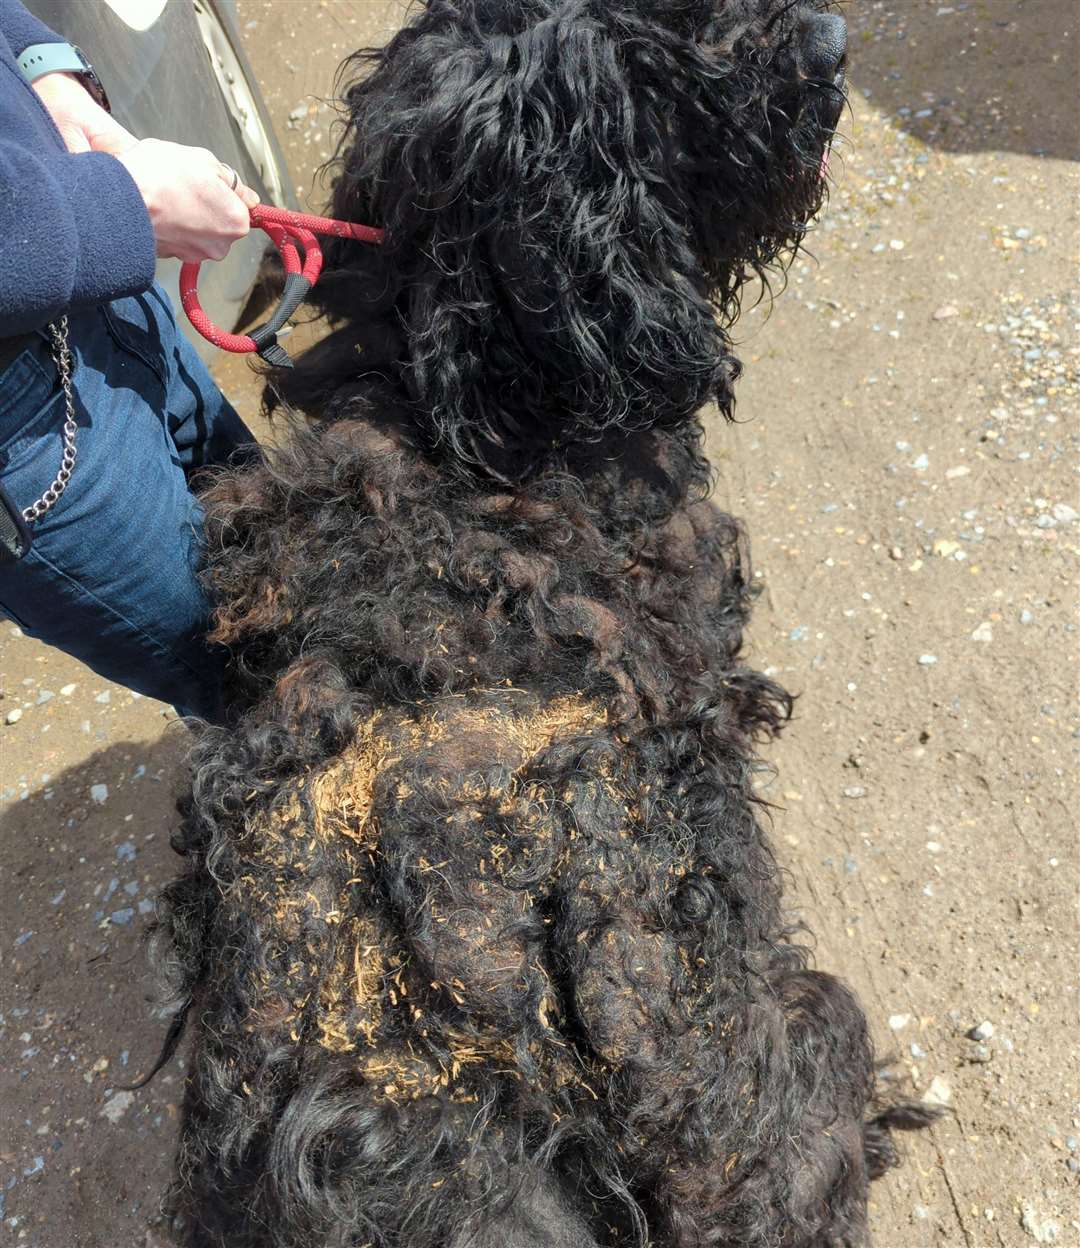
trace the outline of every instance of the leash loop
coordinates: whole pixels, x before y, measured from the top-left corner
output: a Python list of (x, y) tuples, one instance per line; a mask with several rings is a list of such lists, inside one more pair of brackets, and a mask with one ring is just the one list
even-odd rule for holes
[(251, 209), (251, 224), (268, 235), (280, 254), (287, 275), (282, 296), (272, 317), (249, 334), (237, 335), (223, 330), (212, 322), (199, 301), (197, 286), (201, 264), (189, 262), (182, 265), (180, 276), (181, 303), (193, 327), (207, 340), (221, 349), (234, 353), (257, 353), (270, 364), (281, 367), (292, 366), (288, 354), (277, 340), (277, 334), (317, 282), (322, 270), (323, 254), (316, 235), (326, 235), (375, 244), (383, 242), (383, 231), (374, 227), (301, 213), (260, 204)]

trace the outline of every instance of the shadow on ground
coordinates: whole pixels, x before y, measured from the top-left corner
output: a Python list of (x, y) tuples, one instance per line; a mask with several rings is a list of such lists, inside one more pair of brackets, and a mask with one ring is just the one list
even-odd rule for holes
[(144, 1090), (127, 1093), (120, 1088), (151, 1067), (166, 1030), (152, 1006), (153, 987), (144, 940), (157, 890), (175, 874), (178, 861), (168, 845), (176, 819), (174, 803), (187, 746), (186, 734), (178, 727), (154, 743), (123, 741), (96, 752), (0, 814), (0, 843), (5, 844), (5, 905), (0, 927), (4, 989), (0, 1001), (0, 1100), (5, 1106), (3, 1140), (0, 1149), (0, 1214), (15, 1239), (45, 1248), (113, 1248), (120, 1243), (142, 1248), (168, 1179), (183, 1072), (176, 1063)]
[(998, 150), (1080, 161), (1080, 110), (1076, 105), (1077, 58), (1080, 53), (1080, 7), (1075, 0), (887, 0), (885, 4), (852, 0), (845, 10), (851, 26), (852, 81), (874, 107), (890, 116), (921, 141), (952, 153)]

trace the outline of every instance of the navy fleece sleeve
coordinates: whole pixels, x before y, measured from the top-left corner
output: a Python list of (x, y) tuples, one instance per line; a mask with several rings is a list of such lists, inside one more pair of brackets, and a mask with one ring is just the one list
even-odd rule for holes
[(66, 41), (30, 13), (26, 9), (18, 0), (0, 0), (0, 36), (6, 40), (17, 58), (27, 47), (37, 43), (64, 42)]
[(99, 153), (34, 155), (0, 139), (0, 259), (0, 337), (35, 330), (69, 309), (94, 305), (147, 289), (154, 279), (154, 241), (145, 207), (127, 170), (114, 157)]
[[(37, 97), (8, 56), (0, 55), (0, 338), (34, 330), (68, 309), (98, 304), (147, 289), (154, 277), (155, 245), (149, 218), (135, 183), (119, 160), (102, 153), (68, 154)], [(0, 0), (0, 15), (10, 16), (8, 0)]]

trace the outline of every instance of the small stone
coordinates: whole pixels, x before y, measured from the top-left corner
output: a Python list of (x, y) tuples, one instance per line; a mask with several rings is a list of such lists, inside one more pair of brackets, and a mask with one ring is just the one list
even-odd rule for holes
[(1053, 505), (1052, 512), (1054, 519), (1061, 523), (1071, 523), (1076, 521), (1080, 517), (1080, 513), (1070, 506), (1063, 503), (1058, 503)]
[(15, 708), (9, 711), (8, 711), (5, 717), (5, 723), (8, 725), (13, 725), (19, 722), (23, 716), (23, 711), (19, 708)]
[(115, 855), (118, 861), (134, 861), (136, 854), (136, 848), (134, 842), (129, 840), (122, 843), (116, 848)]
[(843, 789), (843, 794), (846, 798), (855, 799), (861, 798), (866, 796), (867, 792), (866, 787), (855, 785), (853, 786), (848, 786)]
[(16, 947), (20, 947), (29, 941), (34, 934), (34, 930), (27, 930), (22, 933), (15, 939), (14, 944)]
[(893, 239), (889, 243), (890, 250), (901, 251), (905, 249), (905, 244), (903, 240)]
[(936, 665), (938, 661), (937, 656), (930, 654), (924, 654), (919, 656), (918, 663), (925, 667)]
[(934, 554), (940, 557), (946, 558), (955, 554), (959, 549), (959, 543), (957, 542), (945, 539), (939, 539), (934, 542), (932, 549)]
[(810, 634), (809, 626), (798, 626), (789, 633), (789, 639), (793, 641), (803, 641), (808, 639)]
[(890, 550), (890, 558), (895, 561), (901, 561), (903, 558), (903, 552), (901, 548), (897, 546), (893, 546)]
[(105, 784), (96, 784), (91, 786), (90, 791), (91, 800), (96, 804), (100, 805), (104, 804), (108, 797), (108, 786)]
[(959, 315), (959, 311), (955, 306), (949, 305), (943, 305), (936, 310), (933, 314), (934, 321), (941, 321), (955, 317)]
[(988, 1064), (992, 1059), (992, 1051), (986, 1044), (973, 1044), (969, 1050), (967, 1057), (968, 1061), (973, 1064)]
[(109, 917), (111, 922), (116, 925), (128, 925), (134, 916), (135, 910), (131, 907), (125, 907), (111, 913)]
[(77, 687), (77, 682), (72, 682), (61, 687), (60, 692), (61, 696), (69, 696), (74, 692)]
[(965, 464), (947, 469), (945, 474), (946, 478), (951, 480), (961, 478), (970, 474), (971, 468)]
[(152, 898), (142, 898), (138, 904), (138, 912), (140, 916), (146, 916), (154, 912), (155, 904)]
[(935, 1076), (922, 1098), (923, 1103), (934, 1106), (946, 1106), (952, 1101), (952, 1089), (946, 1080), (940, 1076)]
[(912, 468), (920, 471), (925, 470), (929, 467), (929, 456), (925, 453), (921, 453), (911, 464)]
[(1030, 1203), (1025, 1201), (1022, 1205), (1022, 1213), (1021, 1226), (1037, 1243), (1046, 1244), (1058, 1243), (1060, 1235), (1060, 1227), (1057, 1222), (1049, 1218), (1042, 1218)]
[(1019, 620), (1022, 625), (1030, 625), (1033, 621), (1035, 617), (1030, 610), (1025, 609), (1020, 612)]
[(111, 700), (111, 695), (110, 691), (106, 690), (95, 696), (94, 701), (100, 704), (109, 704)]
[(993, 638), (993, 630), (990, 621), (984, 621), (971, 633), (971, 640), (975, 642), (984, 643), (992, 642)]
[(995, 1033), (994, 1025), (988, 1021), (983, 1021), (976, 1026), (970, 1029), (967, 1034), (970, 1039), (981, 1042), (991, 1039)]
[(100, 1111), (101, 1115), (105, 1117), (112, 1123), (117, 1123), (134, 1101), (134, 1094), (129, 1091), (118, 1091), (108, 1100)]
[(36, 702), (37, 706), (43, 705), (52, 700), (56, 696), (53, 691), (46, 689), (42, 689), (39, 693)]
[(916, 1059), (922, 1059), (928, 1056), (927, 1052), (917, 1043), (912, 1043), (910, 1046), (910, 1052), (912, 1057)]
[(888, 1025), (891, 1031), (900, 1031), (910, 1024), (913, 1017), (909, 1014), (894, 1014), (888, 1018)]

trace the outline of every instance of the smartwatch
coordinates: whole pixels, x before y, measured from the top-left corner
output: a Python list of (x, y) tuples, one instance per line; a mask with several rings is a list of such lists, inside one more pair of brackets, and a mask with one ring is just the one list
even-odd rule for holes
[(112, 112), (107, 95), (101, 82), (89, 61), (77, 46), (59, 41), (30, 45), (17, 57), (19, 68), (29, 84), (50, 72), (67, 72), (78, 75), (95, 101), (107, 111)]

